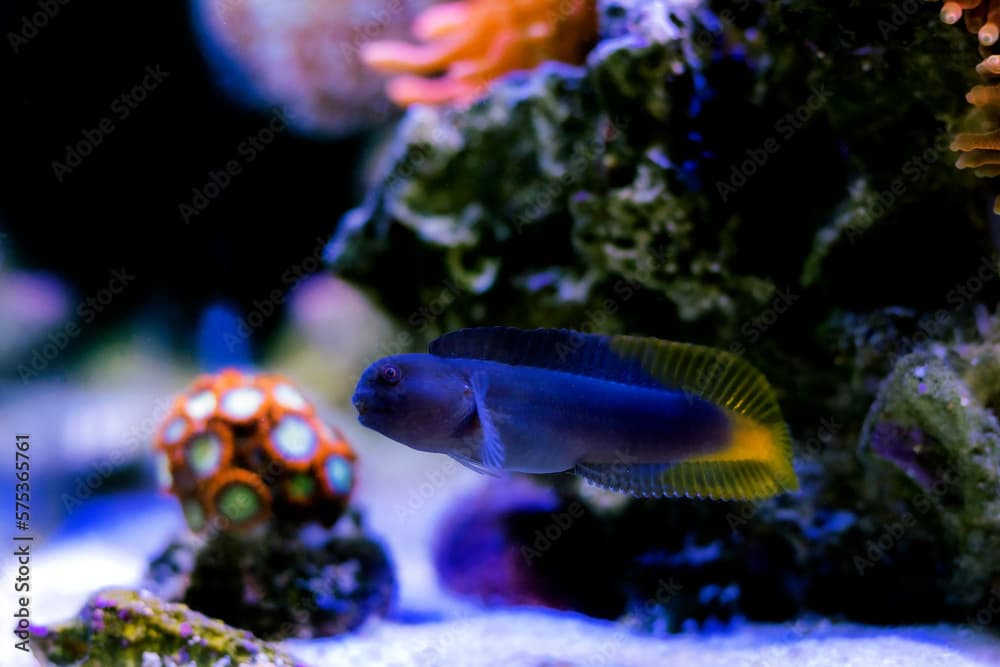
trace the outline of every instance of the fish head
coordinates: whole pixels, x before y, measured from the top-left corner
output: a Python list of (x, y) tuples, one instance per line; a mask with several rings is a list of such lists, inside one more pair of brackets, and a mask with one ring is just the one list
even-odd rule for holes
[(405, 354), (382, 358), (370, 365), (361, 376), (352, 400), (357, 410), (360, 424), (420, 451), (449, 453), (456, 448), (455, 435), (475, 412), (475, 399), (468, 377), (454, 361), (426, 354)]

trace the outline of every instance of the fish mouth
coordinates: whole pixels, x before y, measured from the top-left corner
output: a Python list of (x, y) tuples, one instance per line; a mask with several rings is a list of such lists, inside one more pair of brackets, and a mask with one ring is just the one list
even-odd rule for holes
[(363, 401), (355, 405), (358, 412), (357, 419), (362, 426), (381, 432), (380, 424), (380, 417), (386, 415), (388, 411), (384, 409), (380, 409), (377, 405), (372, 406)]
[(356, 409), (358, 413), (359, 417), (365, 414), (368, 409), (368, 403), (361, 394), (361, 392), (356, 392), (352, 397), (352, 404)]
[(371, 413), (369, 412), (367, 403), (363, 401), (358, 401), (354, 403), (357, 413), (357, 419), (360, 424), (368, 428), (371, 428)]
[(389, 412), (386, 408), (377, 402), (373, 402), (357, 395), (351, 400), (357, 412), (357, 418), (359, 423), (369, 428), (374, 428), (374, 425), (378, 420), (379, 415), (384, 415)]

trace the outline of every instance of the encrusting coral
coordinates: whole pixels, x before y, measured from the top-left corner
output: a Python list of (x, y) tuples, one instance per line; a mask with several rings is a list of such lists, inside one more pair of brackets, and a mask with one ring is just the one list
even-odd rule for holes
[(32, 643), (42, 664), (71, 665), (85, 664), (91, 667), (146, 667), (152, 665), (244, 665), (248, 667), (303, 667), (303, 663), (273, 645), (263, 642), (249, 632), (235, 628), (191, 610), (187, 606), (163, 601), (146, 592), (121, 589), (107, 589), (94, 594), (75, 619), (53, 626), (32, 628)]
[[(510, 71), (532, 68), (545, 61), (552, 60), (576, 64), (582, 63), (597, 34), (597, 14), (594, 0), (512, 0), (505, 2), (490, 0), (469, 0), (436, 5), (425, 10), (413, 24), (413, 34), (426, 44), (415, 45), (394, 41), (371, 42), (362, 49), (362, 57), (370, 66), (380, 71), (401, 74), (387, 82), (387, 93), (390, 99), (402, 106), (418, 103), (440, 104), (469, 102), (480, 96), (489, 82)], [(436, 78), (429, 76), (439, 72), (444, 74)]]
[(251, 375), (230, 369), (200, 378), (176, 400), (156, 439), (163, 487), (180, 497), (189, 526), (198, 532), (208, 526), (245, 531), (266, 520), (273, 513), (282, 519), (297, 522), (316, 520), (328, 526), (333, 524), (346, 507), (354, 482), (355, 454), (342, 435), (323, 424), (316, 416), (314, 407), (291, 382), (277, 375)]

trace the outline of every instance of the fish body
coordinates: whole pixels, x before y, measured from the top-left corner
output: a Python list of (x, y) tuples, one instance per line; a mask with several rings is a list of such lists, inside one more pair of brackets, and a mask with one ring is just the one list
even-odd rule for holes
[[(483, 402), (504, 447), (504, 470), (531, 473), (552, 473), (570, 470), (580, 461), (605, 463), (625, 459), (659, 462), (675, 461), (695, 453), (707, 453), (722, 447), (729, 437), (730, 426), (723, 411), (707, 402), (677, 391), (663, 391), (553, 370), (515, 366), (489, 361), (448, 359), (458, 373), (466, 374), (474, 388), (483, 393)], [(482, 446), (482, 426), (470, 433), (466, 444), (471, 450)]]
[(531, 473), (573, 472), (598, 485), (637, 495), (688, 495), (727, 499), (764, 497), (797, 488), (788, 434), (770, 387), (759, 373), (739, 358), (717, 350), (653, 339), (592, 335), (562, 330), (525, 331), (501, 327), (463, 330), (446, 335), (431, 343), (430, 353), (390, 356), (373, 363), (361, 377), (354, 398), (361, 424), (421, 451), (444, 453), (483, 473), (494, 474), (502, 470)]

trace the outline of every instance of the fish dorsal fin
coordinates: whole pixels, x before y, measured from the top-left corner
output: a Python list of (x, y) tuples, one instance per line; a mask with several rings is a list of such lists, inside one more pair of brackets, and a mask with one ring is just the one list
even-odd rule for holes
[(588, 334), (562, 329), (523, 330), (507, 327), (484, 327), (458, 330), (440, 337), (430, 344), (429, 353), (440, 357), (477, 359), (560, 371), (640, 386), (684, 391), (753, 419), (767, 422), (781, 418), (777, 402), (767, 381), (762, 374), (741, 358), (725, 351), (696, 345), (650, 338)]
[[(668, 486), (661, 494), (677, 493), (718, 497), (753, 497), (769, 484), (777, 490), (795, 490), (798, 484), (792, 465), (791, 439), (774, 393), (765, 377), (745, 360), (726, 351), (685, 343), (630, 336), (607, 336), (552, 329), (521, 330), (507, 327), (462, 329), (445, 335), (430, 343), (430, 353), (441, 357), (477, 359), (554, 370), (638, 386), (684, 392), (712, 403), (734, 414), (734, 436), (729, 448), (705, 458), (672, 465), (673, 472), (661, 471)], [(694, 484), (684, 481), (690, 473), (692, 480), (709, 480), (708, 474), (725, 477), (725, 489), (708, 482)], [(755, 481), (755, 464), (764, 464), (772, 482), (761, 485)], [(722, 464), (719, 468), (702, 471), (701, 463)], [(627, 489), (626, 478), (616, 481), (622, 489)]]
[(588, 334), (562, 329), (546, 329), (524, 330), (508, 327), (483, 327), (459, 330), (439, 337), (430, 344), (429, 351), (433, 355), (450, 358), (466, 358), (493, 361), (516, 366), (527, 366), (622, 382), (640, 386), (659, 387), (664, 385), (646, 372), (639, 361), (622, 359), (611, 348), (610, 344), (614, 337)]

